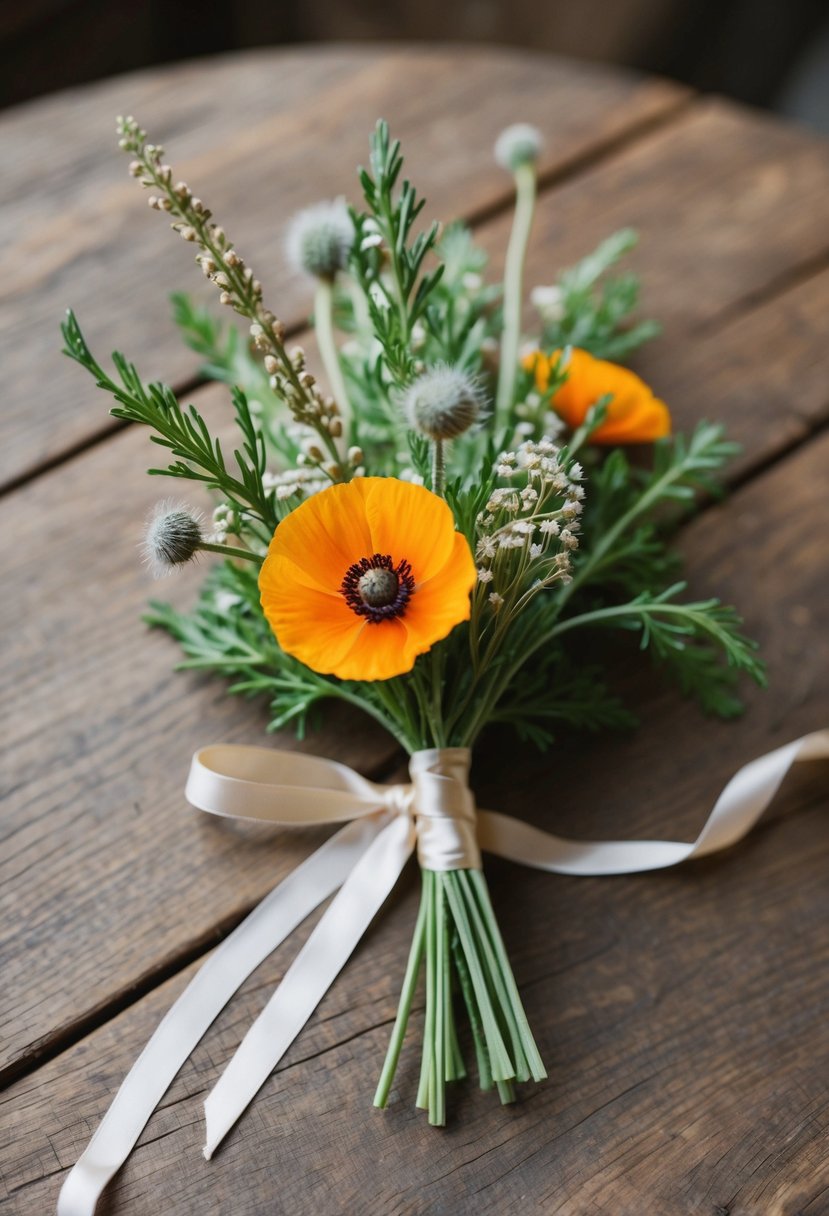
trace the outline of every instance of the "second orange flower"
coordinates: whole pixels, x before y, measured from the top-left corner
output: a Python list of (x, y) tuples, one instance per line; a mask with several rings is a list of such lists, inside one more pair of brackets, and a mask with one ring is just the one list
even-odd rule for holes
[[(568, 375), (566, 381), (552, 396), (551, 405), (571, 428), (576, 429), (584, 423), (591, 408), (604, 396), (610, 396), (606, 418), (592, 433), (590, 441), (599, 444), (629, 444), (648, 443), (671, 433), (671, 417), (668, 408), (637, 375), (628, 369), (608, 361), (599, 359), (583, 349), (573, 348), (564, 369)], [(563, 352), (555, 351), (550, 357), (536, 351), (525, 359), (525, 367), (534, 371), (537, 389), (544, 391), (549, 385), (551, 373)]]

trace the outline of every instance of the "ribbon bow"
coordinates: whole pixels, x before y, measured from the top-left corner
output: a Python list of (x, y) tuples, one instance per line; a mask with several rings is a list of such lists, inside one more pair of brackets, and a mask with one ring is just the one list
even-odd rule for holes
[(341, 764), (317, 757), (254, 747), (219, 745), (200, 750), (193, 759), (185, 795), (196, 808), (221, 816), (291, 825), (346, 824), (275, 888), (213, 953), (165, 1016), (127, 1076), (84, 1153), (65, 1180), (58, 1201), (57, 1216), (92, 1216), (103, 1188), (122, 1165), (171, 1082), (216, 1017), (251, 972), (323, 901), (337, 894), (244, 1039), (205, 1102), (207, 1133), (204, 1154), (208, 1159), (278, 1063), (341, 970), (394, 885), (416, 846), (421, 867), (436, 870), (480, 868), (480, 849), (529, 867), (570, 875), (589, 876), (633, 873), (667, 867), (729, 846), (746, 834), (765, 810), (793, 762), (829, 757), (829, 729), (806, 735), (747, 764), (727, 783), (696, 842), (640, 841), (568, 841), (497, 812), (476, 810), (467, 780), (471, 754), (465, 748), (431, 749), (415, 753), (410, 760), (411, 783), (391, 786), (375, 784)]

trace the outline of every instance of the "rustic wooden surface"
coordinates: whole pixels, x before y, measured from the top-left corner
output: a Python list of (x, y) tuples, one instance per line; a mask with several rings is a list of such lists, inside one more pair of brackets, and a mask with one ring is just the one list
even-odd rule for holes
[[(771, 119), (664, 85), (522, 54), (352, 51), (256, 55), (132, 76), (25, 107), (3, 118), (7, 226), (15, 236), (0, 287), (0, 340), (12, 393), (4, 413), (4, 622), (9, 640), (0, 668), (6, 798), (0, 864), (1, 1007), (0, 1206), (19, 1214), (49, 1212), (61, 1183), (156, 1021), (208, 950), (320, 838), (199, 820), (180, 794), (191, 750), (210, 740), (258, 741), (263, 710), (227, 699), (220, 683), (171, 673), (176, 648), (137, 622), (152, 586), (136, 561), (135, 542), (159, 487), (145, 478), (146, 436), (111, 426), (102, 397), (55, 354), (57, 318), (71, 301), (98, 349), (125, 348), (148, 374), (191, 386), (195, 369), (159, 305), (165, 287), (199, 287), (187, 260), (110, 151), (112, 115), (132, 111), (168, 143), (172, 161), (219, 211), (292, 326), (300, 327), (309, 302), (280, 261), (281, 223), (297, 204), (350, 187), (372, 118), (383, 112), (405, 138), (413, 175), (439, 217), (468, 216), (499, 267), (509, 221), (507, 184), (489, 162), (490, 141), (505, 122), (528, 117), (549, 136), (528, 282), (544, 282), (615, 227), (634, 223), (642, 240), (631, 261), (666, 332), (636, 359), (685, 427), (701, 416), (724, 418), (745, 449), (731, 471), (733, 495), (689, 524), (682, 537), (694, 591), (736, 600), (768, 657), (772, 683), (737, 724), (710, 723), (623, 657), (616, 673), (644, 720), (634, 736), (573, 742), (543, 758), (494, 743), (476, 764), (481, 801), (574, 834), (692, 837), (728, 775), (753, 755), (828, 721), (829, 600), (826, 574), (829, 352), (825, 338), (829, 286), (828, 149)], [(568, 880), (489, 865), (494, 900), (551, 1077), (509, 1111), (468, 1085), (452, 1096), (449, 1128), (432, 1133), (412, 1107), (417, 1052), (408, 1046), (389, 1112), (373, 1112), (369, 1100), (394, 1007), (417, 897), (410, 873), (331, 992), (211, 1166), (200, 1158), (203, 1096), (291, 958), (297, 942), (279, 950), (251, 979), (185, 1067), (102, 1206), (103, 1212), (525, 1212), (816, 1216), (829, 1211), (829, 1077), (826, 771), (810, 766), (787, 781), (772, 813), (743, 846), (671, 873), (612, 880)], [(305, 744), (380, 777), (398, 771), (399, 755), (376, 731), (348, 715)], [(186, 602), (197, 573), (162, 588)], [(193, 388), (193, 400), (220, 409), (215, 388)]]

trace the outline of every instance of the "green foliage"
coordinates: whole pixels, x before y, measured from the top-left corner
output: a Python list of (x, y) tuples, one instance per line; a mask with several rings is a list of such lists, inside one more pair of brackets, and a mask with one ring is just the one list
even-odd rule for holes
[(512, 725), (521, 740), (528, 740), (544, 751), (555, 741), (557, 727), (594, 733), (607, 729), (616, 730), (629, 729), (637, 724), (637, 719), (608, 687), (601, 667), (595, 664), (576, 664), (570, 658), (560, 645), (547, 654), (547, 662), (530, 665), (512, 684), (488, 720)]
[(482, 513), (495, 485), (495, 477), (491, 471), (494, 465), (495, 449), (490, 438), (489, 449), (485, 454), (481, 464), (486, 471), (476, 480), (464, 483), (460, 478), (448, 483), (446, 489), (446, 499), (452, 509), (458, 530), (465, 535), (474, 551), (478, 517)]
[(684, 603), (675, 601), (686, 585), (680, 581), (659, 591), (643, 591), (626, 603), (608, 604), (564, 618), (550, 629), (549, 638), (559, 638), (572, 629), (607, 627), (617, 628), (638, 634), (641, 650), (649, 650), (655, 663), (666, 670), (686, 695), (694, 697), (706, 713), (728, 718), (737, 715), (743, 708), (733, 689), (740, 674), (745, 674), (761, 686), (766, 684), (765, 668), (757, 653), (757, 644), (741, 632), (741, 619), (734, 609), (714, 599)]
[(469, 229), (461, 223), (447, 225), (436, 248), (436, 253), (443, 265), (443, 275), (431, 291), (424, 317), (426, 333), (421, 355), (426, 363), (445, 362), (475, 373), (481, 369), (482, 350), (487, 340), (496, 340), (500, 326), (500, 315), (496, 306), (500, 297), (500, 287), (487, 285), (482, 277), (488, 260), (486, 253), (476, 245)]
[[(436, 221), (427, 230), (414, 233), (414, 226), (425, 204), (407, 179), (399, 183), (403, 162), (399, 141), (390, 139), (388, 124), (380, 120), (370, 140), (370, 170), (361, 169), (359, 175), (367, 212), (351, 211), (356, 233), (352, 258), (352, 268), (365, 297), (374, 332), (383, 349), (387, 366), (394, 383), (402, 386), (412, 377), (414, 362), (411, 347), (412, 330), (422, 315), (443, 271), (442, 264), (429, 271), (422, 270), (427, 255), (434, 250), (439, 229)], [(389, 256), (389, 275), (382, 274), (384, 253)], [(375, 235), (382, 237), (383, 247), (369, 244)]]
[(722, 426), (701, 421), (689, 437), (680, 434), (656, 443), (651, 468), (633, 467), (622, 449), (614, 449), (591, 473), (582, 552), (577, 558), (574, 581), (562, 597), (567, 600), (586, 586), (599, 584), (635, 595), (643, 590), (664, 587), (675, 575), (678, 559), (668, 548), (669, 536), (679, 519), (692, 508), (699, 492), (718, 497), (722, 491), (714, 476), (738, 452), (738, 446), (725, 439)]
[(637, 244), (638, 236), (632, 229), (623, 229), (612, 235), (572, 268), (561, 273), (557, 282), (561, 292), (561, 315), (546, 322), (542, 334), (542, 347), (548, 351), (570, 345), (586, 349), (598, 357), (619, 360), (660, 332), (659, 324), (649, 320), (634, 322), (631, 318), (639, 303), (639, 280), (634, 274), (627, 274), (605, 279), (608, 270)]
[(295, 465), (300, 449), (288, 423), (289, 415), (284, 402), (273, 389), (262, 361), (253, 351), (250, 344), (235, 325), (221, 322), (207, 309), (197, 307), (186, 293), (172, 293), (171, 298), (174, 320), (188, 346), (202, 358), (201, 375), (210, 380), (228, 385), (231, 389), (238, 388), (244, 393), (257, 428), (262, 430), (269, 446), (287, 467)]
[(254, 422), (244, 393), (238, 389), (232, 390), (236, 423), (242, 437), (242, 448), (234, 450), (235, 471), (227, 465), (220, 440), (212, 436), (202, 416), (193, 405), (183, 410), (169, 386), (158, 383), (144, 384), (135, 366), (116, 351), (112, 357), (119, 381), (110, 378), (91, 355), (74, 314), (70, 310), (62, 327), (66, 354), (86, 369), (94, 378), (98, 386), (113, 396), (118, 404), (110, 412), (117, 418), (147, 426), (152, 430), (151, 441), (169, 450), (175, 459), (165, 468), (152, 468), (147, 472), (202, 483), (236, 505), (243, 514), (260, 522), (270, 534), (279, 522), (273, 492), (265, 489), (263, 482), (267, 456), (264, 441)]
[(145, 619), (150, 626), (163, 628), (179, 642), (185, 657), (177, 669), (208, 671), (233, 680), (227, 691), (235, 695), (266, 698), (270, 707), (268, 730), (273, 731), (292, 726), (300, 738), (304, 736), (311, 716), (321, 701), (336, 695), (335, 686), (284, 654), (280, 649), (260, 610), (258, 585), (255, 572), (225, 562), (212, 571), (206, 580), (195, 608), (187, 613), (178, 612), (168, 604), (153, 601)]
[(270, 403), (275, 408), (278, 403), (260, 358), (254, 356), (248, 343), (235, 325), (221, 322), (209, 310), (197, 306), (185, 292), (175, 292), (170, 298), (173, 309), (173, 318), (186, 344), (202, 358), (201, 375), (211, 380), (242, 388), (248, 397), (263, 403)]
[[(264, 697), (270, 705), (270, 729), (306, 731), (324, 700), (339, 699), (370, 714), (406, 747), (470, 745), (488, 722), (503, 722), (544, 748), (561, 725), (591, 730), (629, 726), (634, 720), (607, 685), (593, 649), (593, 630), (626, 631), (705, 711), (727, 717), (740, 711), (734, 685), (741, 675), (764, 683), (764, 668), (735, 611), (712, 599), (683, 603), (671, 534), (700, 498), (718, 493), (716, 475), (736, 450), (718, 426), (703, 421), (691, 434), (657, 442), (649, 465), (632, 462), (623, 450), (602, 451), (588, 444), (610, 401), (602, 397), (559, 453), (548, 439), (550, 402), (565, 373), (554, 369), (546, 393), (535, 391), (532, 371), (518, 368), (507, 406), (447, 445), (447, 501), (481, 568), (469, 618), (418, 660), (410, 674), (382, 683), (348, 683), (312, 672), (282, 652), (261, 611), (256, 573), (227, 559), (207, 576), (195, 609), (185, 613), (155, 602), (147, 619), (176, 638), (185, 656), (181, 666), (228, 676), (231, 694)], [(113, 416), (151, 428), (151, 440), (169, 454), (169, 464), (148, 471), (201, 484), (233, 508), (235, 530), (261, 555), (279, 522), (309, 486), (350, 474), (359, 462), (369, 474), (418, 476), (430, 487), (433, 449), (424, 436), (409, 431), (399, 405), (399, 392), (423, 369), (450, 363), (492, 388), (495, 352), (507, 327), (517, 341), (520, 301), (504, 306), (501, 288), (485, 283), (486, 255), (463, 224), (421, 226), (424, 203), (403, 175), (400, 145), (381, 121), (371, 137), (369, 169), (359, 172), (366, 207), (351, 213), (356, 233), (349, 271), (333, 284), (333, 319), (350, 340), (325, 366), (342, 369), (351, 417), (332, 430), (326, 393), (307, 372), (302, 353), (284, 349), (284, 329), (262, 305), (260, 286), (189, 191), (177, 195), (141, 130), (129, 122), (125, 137), (187, 239), (198, 238), (203, 266), (238, 312), (253, 323), (250, 339), (178, 294), (173, 297), (175, 323), (202, 363), (202, 375), (228, 386), (239, 443), (230, 457), (195, 406), (182, 407), (168, 386), (143, 381), (133, 364), (116, 352), (112, 376), (95, 361), (71, 312), (63, 327), (65, 350), (114, 400)], [(640, 287), (635, 275), (610, 273), (637, 238), (623, 229), (562, 275), (535, 344), (546, 351), (574, 346), (617, 360), (658, 331), (653, 322), (634, 320)], [(513, 450), (532, 435), (564, 479), (536, 519), (520, 504), (539, 487)], [(586, 632), (590, 660), (582, 663), (567, 633)], [(580, 472), (572, 472), (576, 452), (586, 467), (584, 515)], [(497, 554), (497, 568), (506, 581), (496, 595), (492, 580)]]

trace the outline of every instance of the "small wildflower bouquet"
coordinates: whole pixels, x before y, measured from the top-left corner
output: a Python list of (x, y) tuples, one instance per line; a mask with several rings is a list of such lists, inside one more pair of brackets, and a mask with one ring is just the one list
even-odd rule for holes
[[(288, 232), (289, 255), (313, 285), (317, 361), (289, 342), (285, 327), (264, 302), (262, 285), (207, 207), (173, 172), (133, 118), (119, 120), (120, 142), (155, 211), (165, 212), (230, 311), (245, 320), (245, 334), (176, 296), (175, 318), (210, 378), (227, 383), (239, 438), (231, 457), (194, 406), (183, 407), (165, 385), (149, 383), (118, 353), (113, 376), (94, 359), (71, 312), (64, 326), (65, 349), (115, 401), (114, 416), (146, 427), (172, 460), (152, 473), (203, 484), (215, 498), (211, 525), (189, 506), (166, 503), (152, 516), (146, 535), (147, 557), (163, 572), (206, 552), (220, 554), (191, 613), (154, 603), (149, 618), (180, 641), (187, 666), (233, 677), (232, 692), (268, 698), (273, 731), (292, 725), (302, 732), (322, 700), (342, 701), (374, 717), (411, 755), (413, 784), (397, 798), (413, 822), (422, 874), (422, 899), (376, 1104), (387, 1105), (419, 975), (425, 968), (426, 1010), (417, 1103), (437, 1126), (446, 1120), (446, 1083), (466, 1075), (459, 1026), (464, 1011), (481, 1086), (513, 1102), (516, 1084), (546, 1076), (519, 996), (483, 876), (478, 849), (498, 840), (504, 816), (477, 817), (467, 782), (471, 750), (484, 729), (498, 723), (545, 748), (560, 724), (593, 730), (626, 724), (630, 717), (572, 634), (623, 631), (707, 711), (729, 717), (740, 708), (732, 686), (741, 671), (761, 683), (763, 669), (733, 610), (714, 600), (687, 602), (669, 543), (672, 526), (734, 450), (715, 423), (702, 422), (689, 436), (672, 435), (669, 409), (621, 360), (657, 330), (653, 323), (635, 320), (637, 281), (607, 273), (636, 239), (625, 230), (531, 296), (538, 318), (532, 335), (522, 336), (523, 270), (535, 199), (539, 133), (528, 126), (511, 127), (497, 141), (495, 157), (515, 179), (517, 202), (502, 286), (486, 284), (484, 255), (462, 224), (422, 226), (423, 202), (403, 175), (401, 150), (382, 121), (371, 136), (369, 167), (359, 172), (362, 204), (322, 203), (296, 216)], [(358, 788), (340, 769), (331, 786)]]

